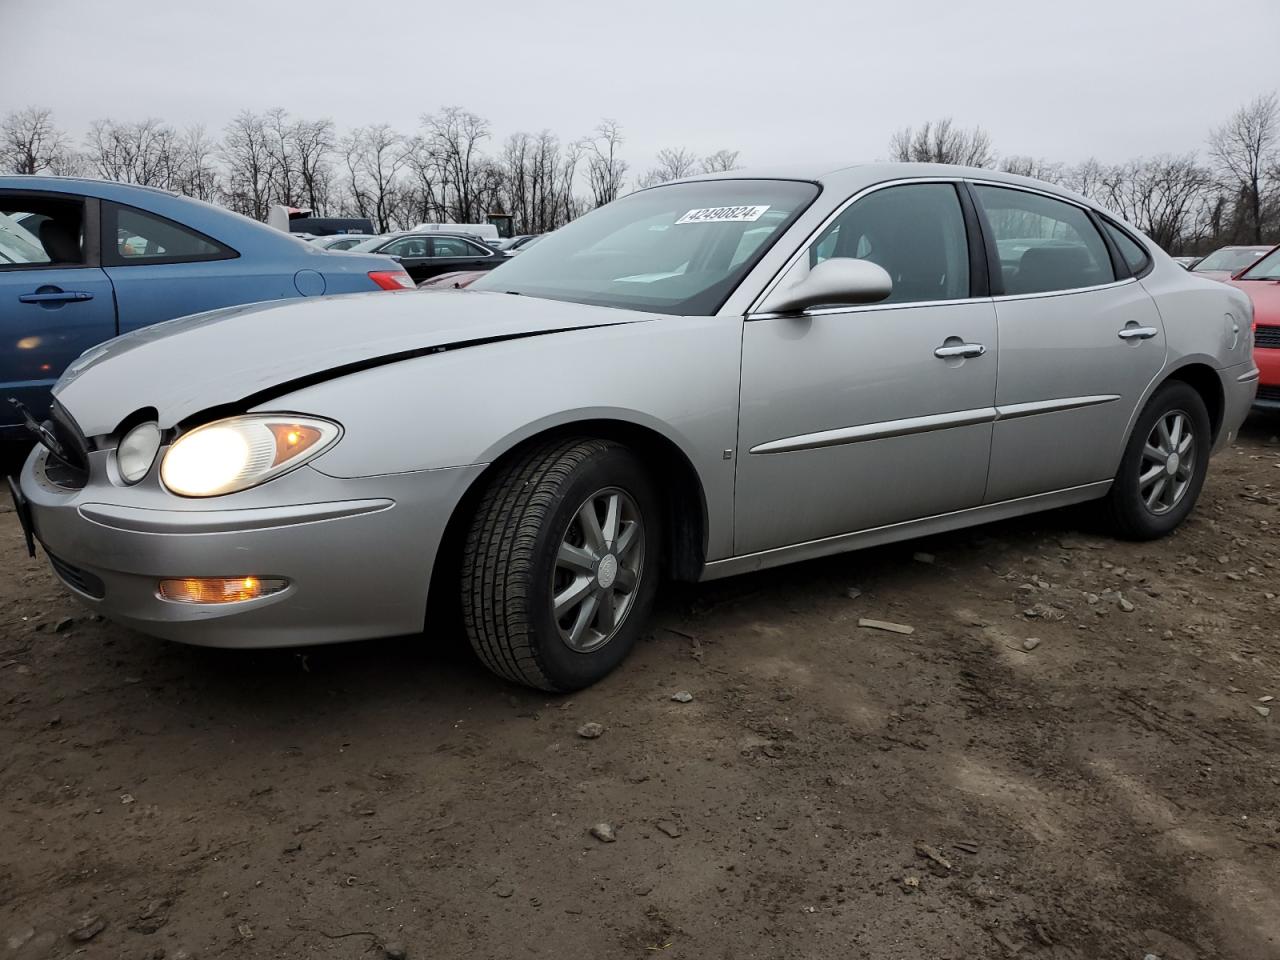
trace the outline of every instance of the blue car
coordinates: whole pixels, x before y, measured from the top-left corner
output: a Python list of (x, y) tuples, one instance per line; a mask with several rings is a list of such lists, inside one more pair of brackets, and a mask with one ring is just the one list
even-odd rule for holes
[(87, 349), (112, 337), (169, 319), (221, 307), (281, 299), (413, 287), (413, 282), (399, 263), (385, 256), (326, 252), (272, 228), (219, 207), (152, 188), (86, 179), (5, 175), (0, 178), (0, 436), (20, 429), (21, 415), (6, 399), (15, 396), (39, 419), (48, 412), (50, 388), (66, 366)]

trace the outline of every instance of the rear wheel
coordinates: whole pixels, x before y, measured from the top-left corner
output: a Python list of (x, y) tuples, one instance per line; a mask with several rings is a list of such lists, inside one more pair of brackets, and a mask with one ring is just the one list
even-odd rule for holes
[(1177, 527), (1193, 509), (1205, 479), (1212, 440), (1210, 423), (1206, 407), (1198, 392), (1188, 384), (1172, 381), (1160, 387), (1139, 416), (1106, 502), (1111, 521), (1118, 534), (1129, 539), (1146, 540), (1164, 536)]
[(608, 440), (575, 438), (537, 446), (502, 470), (485, 489), (471, 524), (462, 558), (462, 601), (465, 629), (475, 652), (491, 670), (510, 680), (549, 691), (569, 691), (595, 683), (618, 665), (634, 645), (650, 612), (657, 586), (661, 531), (659, 500), (641, 462), (629, 449)]

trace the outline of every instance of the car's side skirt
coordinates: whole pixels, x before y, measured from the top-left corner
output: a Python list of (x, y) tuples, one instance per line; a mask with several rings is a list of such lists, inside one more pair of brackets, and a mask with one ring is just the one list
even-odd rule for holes
[(1112, 484), (1111, 479), (1065, 489), (873, 528), (705, 563), (700, 580), (711, 580), (781, 565), (948, 531), (1083, 502), (1105, 496)]

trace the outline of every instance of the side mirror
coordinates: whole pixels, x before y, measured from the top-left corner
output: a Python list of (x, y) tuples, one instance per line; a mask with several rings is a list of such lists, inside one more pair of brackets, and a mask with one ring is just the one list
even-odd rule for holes
[(763, 312), (793, 313), (819, 306), (872, 304), (883, 300), (892, 293), (892, 278), (882, 267), (870, 261), (846, 257), (835, 257), (824, 261), (811, 268), (805, 277), (794, 285), (775, 291), (762, 306)]

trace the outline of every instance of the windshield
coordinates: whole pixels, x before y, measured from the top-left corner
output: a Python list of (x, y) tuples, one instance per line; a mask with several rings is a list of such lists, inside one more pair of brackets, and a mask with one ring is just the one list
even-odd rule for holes
[(1280, 280), (1280, 247), (1276, 247), (1244, 273), (1240, 275), (1239, 279), (1252, 280)]
[(1259, 257), (1266, 252), (1267, 248), (1223, 248), (1207, 256), (1193, 267), (1193, 272), (1210, 271), (1225, 271), (1233, 274), (1253, 263)]
[(597, 209), (550, 234), (472, 284), (471, 289), (504, 292), (614, 307), (689, 316), (714, 314), (748, 270), (817, 195), (817, 185), (798, 181), (730, 179), (673, 184), (641, 191)]

